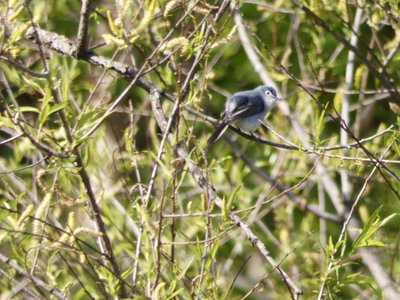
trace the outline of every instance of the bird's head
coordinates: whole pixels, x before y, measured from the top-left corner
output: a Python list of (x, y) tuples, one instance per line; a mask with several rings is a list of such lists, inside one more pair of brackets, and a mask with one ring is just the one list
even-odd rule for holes
[(261, 93), (261, 95), (268, 106), (270, 106), (274, 105), (276, 101), (278, 101), (282, 100), (281, 98), (277, 97), (277, 93), (274, 87), (266, 85), (262, 85), (264, 86), (260, 86), (257, 88), (259, 93)]

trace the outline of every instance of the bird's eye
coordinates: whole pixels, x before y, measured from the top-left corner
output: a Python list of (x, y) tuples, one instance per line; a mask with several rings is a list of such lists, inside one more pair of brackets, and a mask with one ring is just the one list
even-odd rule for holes
[(270, 96), (271, 94), (271, 92), (270, 91), (266, 91), (265, 94), (265, 95)]

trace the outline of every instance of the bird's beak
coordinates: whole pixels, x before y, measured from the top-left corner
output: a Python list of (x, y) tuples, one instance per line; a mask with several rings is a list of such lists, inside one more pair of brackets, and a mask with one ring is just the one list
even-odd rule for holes
[(278, 101), (283, 101), (283, 99), (279, 97), (275, 97), (275, 100)]

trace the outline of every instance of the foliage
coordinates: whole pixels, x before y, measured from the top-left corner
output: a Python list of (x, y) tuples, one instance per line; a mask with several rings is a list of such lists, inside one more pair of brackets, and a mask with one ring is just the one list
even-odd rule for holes
[[(229, 1), (93, 1), (87, 11), (88, 29), (84, 25), (85, 11), (80, 7), (88, 1), (2, 0), (0, 4), (0, 260), (0, 298), (137, 299), (285, 299), (302, 297), (306, 299), (395, 299), (400, 293), (396, 288), (400, 265), (398, 261), (399, 239), (399, 125), (400, 97), (397, 90), (400, 74), (399, 6), (396, 1)], [(235, 92), (254, 88), (263, 83), (275, 84), (283, 101), (268, 117), (268, 126), (263, 126), (253, 135), (228, 130), (220, 141), (206, 150), (207, 139), (214, 129), (213, 119), (223, 108), (226, 97)], [(161, 90), (163, 95), (160, 108), (155, 95)], [(79, 42), (89, 49), (77, 49)]]

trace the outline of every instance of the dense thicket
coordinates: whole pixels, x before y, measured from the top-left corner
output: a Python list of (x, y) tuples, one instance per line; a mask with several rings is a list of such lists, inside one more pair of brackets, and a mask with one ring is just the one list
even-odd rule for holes
[[(31, 299), (53, 298), (80, 299), (142, 298), (163, 299), (399, 299), (399, 205), (400, 201), (398, 129), (400, 60), (399, 6), (397, 1), (255, 1), (145, 0), (90, 1), (2, 0), (0, 5), (0, 298)], [(206, 141), (214, 129), (227, 97), (233, 93), (254, 88), (261, 84), (273, 85), (284, 100), (269, 115), (254, 135), (232, 128), (214, 145), (207, 150)]]

